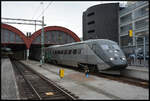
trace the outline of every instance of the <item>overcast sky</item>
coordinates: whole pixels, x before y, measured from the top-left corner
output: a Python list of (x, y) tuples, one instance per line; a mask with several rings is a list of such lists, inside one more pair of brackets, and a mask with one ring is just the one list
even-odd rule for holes
[[(82, 37), (82, 16), (83, 12), (87, 10), (90, 6), (92, 6), (103, 3), (114, 3), (118, 2), (122, 3), (126, 3), (126, 0), (125, 2), (121, 1), (82, 1), (77, 2), (75, 1), (56, 1), (52, 2), (52, 1), (43, 2), (43, 4), (42, 5), (40, 1), (31, 1), (33, 2), (25, 1), (21, 2), (15, 1), (10, 2), (6, 1), (2, 1), (1, 12), (2, 19), (3, 18), (16, 18), (25, 19), (42, 20), (42, 14), (43, 9), (46, 9), (44, 13), (44, 21), (47, 27), (48, 26), (61, 26), (65, 27), (69, 29), (78, 35), (78, 37)], [(25, 25), (9, 24), (17, 28), (26, 34), (26, 32), (35, 32), (35, 27), (30, 25)], [(37, 30), (41, 28), (40, 26), (37, 26)], [(48, 7), (49, 3), (51, 5)], [(2, 21), (4, 21), (3, 19)]]

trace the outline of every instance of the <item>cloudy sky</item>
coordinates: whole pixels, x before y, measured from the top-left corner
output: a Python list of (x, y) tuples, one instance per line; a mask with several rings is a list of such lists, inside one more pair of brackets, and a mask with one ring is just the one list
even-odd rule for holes
[[(77, 2), (75, 1), (51, 1), (43, 2), (43, 4), (39, 1), (31, 1), (33, 2), (25, 1), (20, 1), (22, 2), (15, 1), (9, 2), (11, 1), (2, 1), (1, 12), (2, 19), (3, 18), (12, 18), (25, 19), (42, 20), (42, 12), (44, 8), (44, 21), (47, 27), (48, 26), (61, 26), (65, 27), (69, 29), (75, 33), (80, 37), (82, 37), (82, 15), (84, 11), (91, 6), (103, 3), (114, 3), (118, 2), (122, 3), (126, 3), (126, 0), (125, 2), (121, 1), (82, 1)], [(26, 32), (31, 32), (31, 33), (35, 32), (35, 27), (31, 25), (27, 25), (9, 24), (17, 28), (26, 34)], [(36, 30), (40, 29), (41, 27), (42, 26), (37, 26)], [(2, 20), (2, 22), (6, 21), (7, 20)]]

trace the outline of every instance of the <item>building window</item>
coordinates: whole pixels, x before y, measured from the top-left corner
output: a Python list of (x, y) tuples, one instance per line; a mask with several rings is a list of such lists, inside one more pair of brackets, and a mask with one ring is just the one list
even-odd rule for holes
[(88, 17), (94, 15), (96, 13), (93, 12), (91, 13), (90, 13), (87, 15)]
[(96, 31), (94, 30), (89, 30), (88, 33), (94, 33)]
[(91, 21), (87, 23), (89, 24), (87, 25), (95, 24), (95, 21)]
[(148, 27), (149, 23), (150, 22), (146, 20), (149, 20), (147, 18), (136, 22), (135, 23), (135, 29), (143, 29), (147, 27)]
[(127, 24), (129, 25), (122, 26), (120, 29), (121, 34), (125, 33), (126, 32), (127, 32), (132, 29), (132, 24)]
[(143, 7), (139, 9), (138, 8), (135, 12), (135, 19), (141, 17), (145, 16), (149, 14), (149, 10), (147, 9), (150, 7), (146, 6), (144, 7)]
[(130, 38), (127, 34), (126, 36), (122, 36), (120, 37), (121, 45), (122, 46), (129, 46), (133, 44), (133, 42), (132, 38)]

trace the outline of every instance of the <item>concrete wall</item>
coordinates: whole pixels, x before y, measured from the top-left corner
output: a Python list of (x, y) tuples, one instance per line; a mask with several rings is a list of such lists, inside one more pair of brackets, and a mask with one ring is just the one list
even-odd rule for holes
[(119, 4), (117, 3), (111, 3), (107, 4), (102, 4), (94, 6), (91, 7), (86, 10), (83, 14), (83, 40), (92, 39), (109, 39), (115, 41), (119, 43), (119, 36), (118, 25), (119, 21), (118, 23), (118, 18)]

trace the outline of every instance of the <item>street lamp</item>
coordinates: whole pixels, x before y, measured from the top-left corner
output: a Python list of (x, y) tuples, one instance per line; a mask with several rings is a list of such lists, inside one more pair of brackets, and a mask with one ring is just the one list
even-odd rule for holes
[[(43, 14), (43, 16), (42, 16), (42, 31), (41, 31), (41, 59), (40, 62), (42, 67), (42, 64), (44, 63), (44, 14)], [(43, 11), (44, 11), (44, 7), (43, 7)], [(40, 3), (43, 4), (43, 2)], [(44, 5), (43, 6), (44, 6)], [(43, 13), (44, 13), (44, 12)]]

